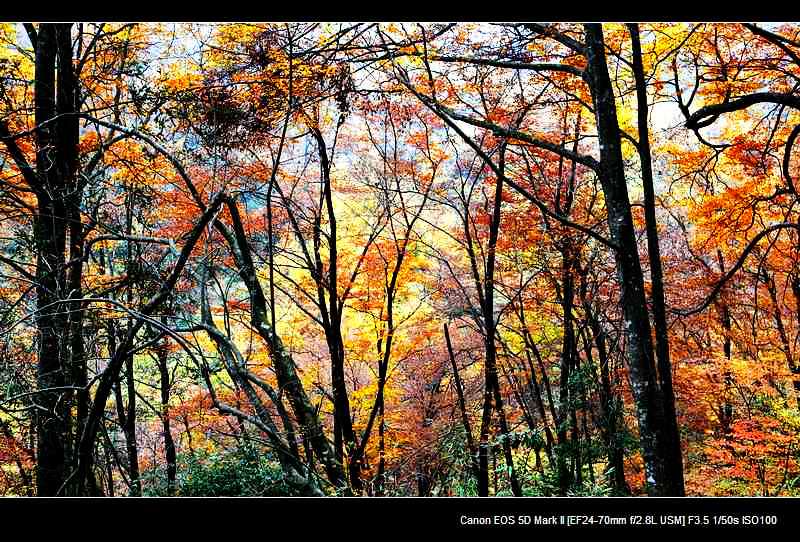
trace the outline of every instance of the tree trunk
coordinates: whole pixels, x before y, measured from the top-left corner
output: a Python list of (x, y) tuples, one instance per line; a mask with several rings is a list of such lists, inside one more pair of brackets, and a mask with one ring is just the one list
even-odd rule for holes
[(615, 100), (606, 62), (602, 24), (585, 24), (587, 59), (587, 77), (593, 98), (600, 149), (600, 176), (608, 212), (608, 223), (612, 241), (618, 246), (615, 254), (627, 340), (627, 357), (630, 380), (638, 416), (640, 440), (646, 473), (647, 493), (652, 496), (682, 496), (684, 492), (682, 478), (676, 475), (681, 465), (675, 465), (676, 458), (670, 451), (673, 445), (670, 428), (675, 422), (666, 419), (663, 399), (658, 386), (643, 274), (639, 257), (627, 188)]
[[(575, 337), (572, 314), (572, 308), (574, 292), (574, 279), (572, 273), (572, 258), (570, 246), (566, 245), (562, 251), (562, 283), (561, 300), (563, 320), (563, 331), (559, 387), (559, 401), (557, 427), (558, 444), (558, 470), (559, 494), (565, 497), (573, 482), (573, 477), (567, 464), (567, 454), (573, 455), (573, 466), (577, 468), (578, 459), (575, 454), (577, 445), (577, 423), (575, 417), (571, 373), (574, 363), (572, 358), (575, 350)], [(567, 426), (568, 422), (572, 422), (572, 442), (567, 439)]]
[[(720, 316), (724, 334), (723, 341), (723, 352), (728, 364), (725, 369), (724, 376), (724, 401), (720, 408), (719, 417), (722, 435), (727, 435), (730, 433), (733, 416), (733, 406), (730, 400), (731, 390), (733, 383), (733, 377), (731, 371), (730, 365), (732, 354), (732, 321), (729, 307), (721, 292), (719, 303), (720, 309)], [(721, 250), (717, 249), (717, 255), (720, 272), (724, 277), (725, 271), (724, 259)]]
[[(36, 42), (34, 96), (35, 107), (36, 177), (37, 214), (34, 218), (34, 235), (37, 251), (37, 327), (39, 331), (39, 346), (37, 370), (38, 398), (37, 431), (37, 495), (42, 496), (55, 496), (64, 484), (67, 468), (72, 459), (69, 436), (71, 428), (70, 393), (65, 393), (64, 386), (72, 385), (73, 378), (69, 356), (69, 325), (64, 309), (58, 302), (68, 297), (65, 263), (66, 234), (68, 220), (67, 195), (73, 186), (77, 164), (78, 118), (71, 114), (76, 108), (71, 42), (71, 24), (40, 24)], [(65, 115), (52, 122), (57, 115)]]
[[(497, 349), (495, 341), (496, 327), (494, 308), (494, 291), (495, 253), (497, 240), (499, 235), (502, 199), (503, 176), (498, 176), (496, 183), (492, 219), (490, 229), (486, 264), (484, 276), (483, 318), (485, 334), (485, 400), (484, 409), (491, 408), (492, 399), (494, 399), (494, 407), (499, 416), (499, 421), (502, 434), (502, 445), (511, 486), (514, 496), (522, 496), (522, 490), (516, 475), (510, 441), (510, 433), (505, 416), (497, 369)], [(484, 442), (488, 442), (488, 435), (483, 434), (488, 431), (488, 423), (482, 425), (482, 447)], [(500, 169), (503, 170), (503, 156), (506, 148), (501, 149)], [(483, 421), (488, 422), (486, 414)]]
[(637, 99), (639, 150), (644, 198), (645, 219), (651, 280), (651, 301), (655, 334), (655, 348), (660, 392), (662, 400), (665, 419), (666, 461), (667, 474), (678, 494), (682, 496), (684, 484), (682, 455), (679, 429), (677, 423), (669, 348), (665, 295), (657, 225), (649, 133), (647, 90), (642, 59), (642, 54), (637, 24), (629, 24), (632, 43), (633, 69), (636, 85)]
[(168, 357), (167, 344), (166, 340), (157, 351), (160, 380), (161, 416), (166, 465), (167, 481), (167, 496), (174, 496), (177, 469), (176, 460), (176, 447), (171, 432), (171, 426), (169, 406), (171, 387), (170, 375), (168, 368)]
[(461, 415), (467, 446), (471, 461), (470, 462), (476, 481), (479, 477), (479, 467), (477, 462), (478, 452), (474, 442), (471, 425), (467, 414), (464, 393), (452, 346), (448, 325), (444, 324), (443, 328), (449, 357), (454, 378), (455, 388), (457, 393), (459, 410)]

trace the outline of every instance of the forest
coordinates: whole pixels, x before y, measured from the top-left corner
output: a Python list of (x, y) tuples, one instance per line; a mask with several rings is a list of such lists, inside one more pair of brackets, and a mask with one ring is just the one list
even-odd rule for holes
[(800, 24), (700, 23), (86, 23), (0, 23), (0, 496), (800, 496), (800, 192)]

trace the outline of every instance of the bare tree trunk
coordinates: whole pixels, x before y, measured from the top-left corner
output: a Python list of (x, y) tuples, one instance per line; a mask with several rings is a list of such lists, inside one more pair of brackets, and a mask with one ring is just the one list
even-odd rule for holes
[(649, 134), (647, 90), (644, 72), (638, 25), (630, 23), (629, 28), (632, 42), (633, 70), (636, 83), (638, 122), (638, 147), (640, 159), (644, 197), (644, 207), (651, 281), (651, 301), (655, 334), (655, 348), (660, 392), (663, 404), (666, 460), (665, 464), (672, 491), (683, 497), (684, 480), (680, 434), (677, 423), (670, 357), (664, 288), (657, 224)]
[[(516, 475), (510, 441), (510, 431), (507, 424), (499, 382), (497, 367), (497, 349), (495, 340), (496, 328), (494, 300), (495, 251), (500, 228), (503, 182), (503, 177), (499, 175), (496, 182), (492, 220), (490, 229), (483, 288), (484, 290), (482, 311), (485, 336), (485, 394), (484, 409), (490, 409), (494, 398), (494, 407), (498, 414), (502, 437), (502, 445), (509, 474), (510, 483), (514, 496), (522, 496), (522, 490)], [(484, 414), (481, 430), (481, 446), (488, 445), (488, 423), (491, 415)], [(504, 146), (501, 150), (500, 170), (504, 168), (503, 157), (505, 150)]]
[(471, 426), (467, 412), (463, 388), (451, 342), (448, 325), (444, 324), (443, 328), (449, 357), (453, 373), (454, 381), (458, 399), (459, 410), (461, 415), (468, 451), (470, 456), (473, 473), (477, 479), (479, 476), (479, 466), (477, 462), (478, 455), (478, 451), (475, 445)]
[[(722, 434), (727, 436), (731, 430), (731, 425), (733, 417), (733, 406), (730, 400), (731, 388), (733, 384), (733, 377), (730, 368), (730, 363), (732, 355), (732, 323), (730, 309), (726, 301), (720, 295), (720, 316), (724, 334), (723, 341), (723, 353), (729, 365), (726, 368), (724, 374), (724, 401), (720, 408), (719, 417)], [(722, 252), (718, 249), (717, 251), (718, 263), (720, 271), (724, 277), (725, 271), (725, 266)]]
[[(37, 325), (39, 332), (38, 374), (37, 379), (39, 388), (37, 422), (37, 495), (54, 496), (62, 490), (68, 465), (72, 462), (69, 433), (72, 428), (69, 394), (62, 388), (72, 384), (68, 339), (70, 330), (63, 308), (57, 302), (68, 297), (65, 264), (66, 233), (68, 218), (66, 195), (73, 186), (77, 163), (78, 118), (72, 114), (76, 106), (70, 30), (72, 24), (40, 24), (36, 38), (34, 96), (35, 107), (36, 173), (33, 183), (38, 202), (38, 213), (34, 219), (34, 237), (37, 248)], [(58, 115), (64, 115), (54, 122), (50, 122)]]
[(684, 496), (682, 476), (677, 476), (682, 465), (676, 465), (677, 458), (672, 451), (675, 445), (672, 428), (676, 422), (664, 410), (665, 401), (659, 389), (643, 275), (639, 257), (627, 188), (616, 105), (605, 56), (605, 48), (602, 24), (585, 24), (587, 60), (587, 77), (593, 98), (600, 148), (600, 177), (606, 201), (609, 228), (612, 240), (618, 247), (615, 253), (627, 339), (627, 358), (631, 385), (637, 409), (640, 439), (645, 466), (647, 490), (651, 496)]
[(168, 496), (174, 496), (177, 470), (176, 457), (176, 447), (171, 432), (171, 424), (169, 406), (171, 387), (170, 374), (168, 368), (168, 354), (166, 340), (157, 350), (157, 356), (160, 379), (161, 415), (167, 478), (167, 492)]
[[(559, 388), (559, 402), (557, 426), (557, 433), (559, 442), (558, 459), (558, 471), (559, 495), (565, 496), (575, 480), (568, 466), (566, 458), (570, 451), (573, 458), (573, 469), (577, 464), (576, 450), (577, 444), (577, 423), (575, 419), (573, 393), (571, 378), (571, 372), (574, 365), (573, 357), (575, 349), (575, 337), (572, 314), (574, 287), (572, 271), (572, 259), (571, 248), (567, 245), (562, 250), (562, 275), (561, 280), (562, 286), (561, 297), (563, 324), (563, 331)], [(572, 422), (572, 441), (567, 440), (567, 426), (568, 422)]]

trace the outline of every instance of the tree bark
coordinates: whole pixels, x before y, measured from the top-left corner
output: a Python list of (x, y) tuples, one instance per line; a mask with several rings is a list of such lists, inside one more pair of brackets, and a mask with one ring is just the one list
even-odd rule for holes
[(57, 302), (68, 296), (65, 263), (66, 237), (69, 219), (67, 195), (74, 184), (77, 160), (78, 117), (68, 114), (76, 111), (76, 84), (72, 65), (71, 24), (43, 24), (39, 27), (35, 50), (35, 79), (34, 83), (36, 163), (34, 191), (37, 198), (37, 214), (34, 218), (34, 236), (37, 254), (37, 326), (39, 333), (39, 346), (37, 370), (38, 397), (37, 432), (37, 494), (41, 496), (55, 496), (64, 483), (67, 467), (71, 462), (71, 395), (62, 391), (45, 391), (50, 389), (74, 384), (69, 352), (70, 322)]
[(655, 347), (660, 394), (662, 399), (665, 420), (666, 462), (667, 474), (678, 494), (682, 497), (684, 484), (682, 455), (679, 429), (677, 423), (670, 357), (663, 275), (658, 235), (649, 132), (647, 90), (644, 72), (638, 24), (629, 24), (632, 45), (634, 78), (636, 83), (638, 126), (638, 148), (641, 168), (644, 199), (645, 220), (651, 281), (651, 302), (655, 335)]
[(682, 496), (684, 492), (682, 478), (675, 475), (681, 466), (675, 465), (676, 457), (670, 451), (673, 445), (670, 428), (674, 422), (666, 419), (663, 398), (658, 385), (643, 274), (639, 257), (627, 188), (615, 100), (607, 66), (602, 24), (585, 24), (585, 34), (587, 58), (587, 77), (593, 99), (600, 149), (600, 179), (605, 197), (608, 215), (607, 220), (612, 240), (618, 247), (615, 253), (627, 340), (627, 359), (631, 386), (637, 409), (641, 447), (645, 466), (647, 491), (650, 496)]
[[(502, 444), (512, 492), (514, 496), (522, 496), (522, 490), (516, 475), (510, 441), (510, 431), (507, 424), (499, 382), (497, 367), (497, 349), (495, 340), (496, 326), (494, 307), (494, 281), (496, 252), (496, 246), (500, 228), (503, 182), (503, 175), (499, 175), (496, 181), (492, 219), (490, 227), (486, 264), (483, 285), (484, 291), (482, 308), (485, 337), (485, 388), (484, 410), (491, 407), (494, 399), (494, 408), (498, 414), (501, 432)], [(488, 422), (491, 417), (484, 414), (481, 430), (481, 444), (484, 448), (481, 453), (485, 454), (488, 450)], [(501, 148), (500, 169), (502, 173), (504, 167), (503, 158), (505, 148)]]

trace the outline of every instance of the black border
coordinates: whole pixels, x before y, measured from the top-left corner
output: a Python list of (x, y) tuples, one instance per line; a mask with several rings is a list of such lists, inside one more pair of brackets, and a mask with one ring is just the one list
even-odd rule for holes
[(741, 4), (733, 8), (730, 2), (708, 1), (688, 5), (665, 2), (654, 2), (607, 0), (573, 0), (564, 2), (521, 0), (504, 4), (444, 0), (422, 2), (406, 0), (392, 2), (358, 1), (296, 1), (240, 0), (235, 3), (177, 0), (139, 0), (127, 2), (88, 0), (73, 2), (7, 0), (0, 8), (0, 21), (16, 22), (27, 21), (40, 22), (63, 21), (149, 22), (322, 21), (338, 22), (343, 21), (373, 22), (380, 21), (411, 22), (486, 22), (519, 21), (554, 22), (652, 22), (661, 21), (684, 22), (785, 22), (800, 21), (800, 4), (787, 3), (769, 7), (756, 3)]
[[(22, 539), (9, 534), (8, 526), (20, 528), (40, 540), (47, 534), (109, 539), (123, 534), (126, 539), (167, 540), (232, 540), (242, 535), (258, 541), (276, 539), (309, 540), (311, 535), (323, 535), (338, 539), (379, 541), (400, 536), (410, 542), (424, 542), (432, 535), (451, 534), (459, 536), (473, 532), (492, 535), (580, 534), (589, 531), (627, 533), (641, 538), (657, 531), (673, 537), (684, 531), (740, 531), (746, 536), (765, 531), (771, 535), (784, 532), (796, 534), (800, 525), (800, 498), (765, 497), (671, 498), (626, 497), (612, 498), (510, 498), (502, 497), (484, 498), (432, 497), (414, 498), (342, 498), (41, 498), (21, 497), (0, 499), (0, 515), (6, 540)], [(625, 518), (627, 525), (601, 524), (600, 516)], [(745, 525), (744, 518), (769, 518), (767, 524)], [(537, 517), (555, 517), (555, 525), (534, 524)], [(468, 525), (465, 518), (486, 518), (484, 525)], [(531, 516), (531, 525), (519, 525), (519, 516)], [(688, 524), (664, 523), (666, 517), (675, 518)], [(715, 516), (728, 518), (724, 525), (715, 525)], [(631, 524), (631, 516), (642, 516), (639, 526)], [(516, 518), (512, 526), (503, 517)], [(588, 515), (595, 518), (593, 525), (587, 522)]]

